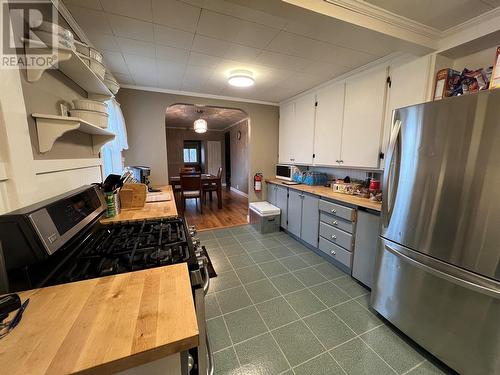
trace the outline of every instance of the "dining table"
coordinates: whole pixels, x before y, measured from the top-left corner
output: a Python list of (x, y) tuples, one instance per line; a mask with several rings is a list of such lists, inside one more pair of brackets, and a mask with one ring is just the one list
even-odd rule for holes
[[(217, 186), (216, 195), (217, 193), (218, 209), (222, 208), (222, 188), (221, 177), (211, 174), (201, 174), (201, 179), (202, 185), (207, 183), (216, 184)], [(171, 176), (169, 179), (170, 184), (173, 188), (175, 192), (180, 190), (180, 176)]]

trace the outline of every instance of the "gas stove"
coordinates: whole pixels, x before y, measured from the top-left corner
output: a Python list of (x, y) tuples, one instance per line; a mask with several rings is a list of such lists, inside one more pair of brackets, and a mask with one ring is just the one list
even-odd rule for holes
[(105, 210), (105, 202), (99, 187), (87, 186), (37, 204), (0, 216), (0, 242), (3, 248), (3, 259), (0, 255), (0, 265), (6, 272), (9, 286), (6, 291), (15, 291), (82, 280), (186, 262), (190, 271), (193, 287), (203, 285), (203, 278), (198, 275), (206, 260), (201, 253), (198, 240), (193, 240), (196, 231), (193, 227), (188, 228), (184, 218), (178, 217), (101, 225), (99, 220)]
[(93, 232), (79, 248), (64, 267), (60, 268), (53, 281), (57, 284), (122, 273), (185, 262), (187, 262), (190, 270), (196, 270), (198, 266), (191, 241), (191, 236), (182, 217), (156, 220), (147, 220), (136, 222), (114, 224), (102, 227)]

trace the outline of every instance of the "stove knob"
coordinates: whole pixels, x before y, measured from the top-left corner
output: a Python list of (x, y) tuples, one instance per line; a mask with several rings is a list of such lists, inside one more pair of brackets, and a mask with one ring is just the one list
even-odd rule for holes
[(199, 238), (195, 238), (193, 237), (192, 241), (195, 246), (196, 248), (196, 246), (200, 246), (200, 240)]
[(191, 236), (195, 236), (197, 233), (196, 227), (193, 225), (191, 226), (189, 226), (188, 229)]

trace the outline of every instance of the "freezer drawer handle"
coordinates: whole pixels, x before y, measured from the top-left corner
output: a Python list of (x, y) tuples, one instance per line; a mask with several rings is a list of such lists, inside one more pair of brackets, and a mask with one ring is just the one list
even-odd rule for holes
[[(436, 268), (423, 263), (424, 259), (423, 257), (421, 262), (385, 244), (385, 249), (394, 255), (414, 266), (441, 278), (451, 282), (459, 286), (488, 295), (497, 299), (500, 299), (500, 283), (488, 280), (484, 280), (484, 284), (492, 284), (490, 285), (481, 285), (475, 282), (464, 279), (467, 278), (471, 278), (466, 271), (460, 272), (462, 277), (456, 276), (450, 273), (444, 272)], [(442, 263), (442, 262), (435, 260), (431, 260), (427, 263), (434, 263), (436, 266), (447, 267), (453, 271), (453, 267)], [(480, 276), (473, 276), (474, 278), (479, 279)]]

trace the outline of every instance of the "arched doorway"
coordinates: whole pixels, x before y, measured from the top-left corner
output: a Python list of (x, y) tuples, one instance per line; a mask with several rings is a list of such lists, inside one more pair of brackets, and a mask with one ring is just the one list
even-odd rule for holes
[[(166, 108), (165, 122), (167, 157), (169, 181), (180, 175), (181, 170), (188, 168), (202, 174), (216, 175), (219, 169), (222, 168), (221, 180), (222, 188), (222, 200), (215, 199), (215, 194), (204, 194), (203, 214), (200, 206), (202, 199), (187, 199), (184, 214), (190, 224), (194, 224), (200, 229), (214, 228), (245, 224), (247, 220), (248, 198), (250, 121), (247, 113), (241, 109), (176, 103)], [(196, 133), (194, 123), (200, 119), (204, 120), (205, 131)], [(176, 194), (178, 209), (183, 206), (179, 194)], [(179, 193), (180, 186), (174, 184)]]

